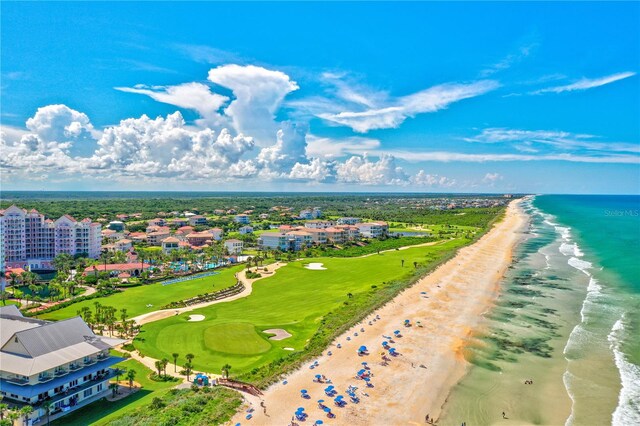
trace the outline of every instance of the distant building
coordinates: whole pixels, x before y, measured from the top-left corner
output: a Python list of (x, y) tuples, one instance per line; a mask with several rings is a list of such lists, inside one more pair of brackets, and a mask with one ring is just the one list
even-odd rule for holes
[(385, 222), (369, 222), (367, 223), (360, 223), (355, 225), (358, 229), (361, 236), (365, 238), (379, 238), (388, 235), (388, 224)]
[(348, 240), (347, 232), (345, 229), (333, 227), (325, 229), (326, 234), (327, 242), (334, 243), (343, 243)]
[(147, 236), (147, 243), (152, 246), (160, 246), (162, 241), (170, 236), (170, 231), (167, 229), (148, 233)]
[(319, 229), (323, 229), (328, 228), (334, 225), (333, 222), (324, 220), (313, 220), (305, 222), (304, 227), (306, 228)]
[(204, 217), (200, 215), (195, 215), (188, 218), (189, 223), (191, 226), (206, 225), (208, 220)]
[(241, 235), (250, 234), (254, 232), (254, 228), (250, 226), (244, 226), (240, 228), (239, 229), (238, 231)]
[(223, 229), (219, 228), (212, 228), (203, 232), (208, 232), (211, 236), (212, 240), (216, 241), (220, 241), (222, 238), (224, 232)]
[(311, 233), (304, 231), (292, 231), (285, 234), (289, 238), (288, 242), (289, 246), (289, 250), (298, 251), (308, 248), (312, 245), (313, 241)]
[(232, 255), (235, 254), (241, 254), (243, 250), (243, 241), (236, 239), (229, 239), (224, 242), (224, 246), (228, 252), (228, 253)]
[(3, 245), (5, 261), (4, 267), (18, 267), (35, 270), (52, 268), (51, 262), (58, 254), (66, 253), (72, 256), (83, 255), (93, 258), (98, 258), (100, 254), (101, 240), (101, 225), (87, 218), (79, 221), (68, 215), (64, 215), (55, 221), (45, 219), (44, 215), (35, 210), (27, 211), (14, 205), (4, 210), (0, 210), (2, 221)]
[(310, 236), (312, 243), (317, 244), (325, 244), (327, 241), (327, 236), (326, 229), (322, 228), (321, 229), (311, 228), (306, 228), (301, 232), (305, 232), (310, 235)]
[(259, 215), (259, 219), (264, 220), (269, 218), (269, 214), (267, 213), (263, 213)]
[(299, 218), (305, 220), (310, 220), (314, 218), (313, 213), (313, 211), (309, 210), (303, 210), (299, 212)]
[(125, 224), (121, 221), (111, 221), (108, 226), (108, 229), (118, 232), (123, 232), (125, 229)]
[(166, 225), (166, 220), (163, 218), (154, 218), (156, 219), (149, 220), (148, 223), (149, 226), (156, 226), (161, 227)]
[(128, 239), (121, 239), (109, 244), (102, 246), (102, 248), (111, 251), (118, 251), (125, 252), (129, 251), (132, 247), (132, 240)]
[(177, 250), (180, 248), (180, 240), (174, 237), (169, 237), (165, 239), (164, 239), (161, 244), (163, 254), (167, 255), (171, 253), (172, 251)]
[(356, 224), (361, 222), (361, 218), (351, 217), (342, 217), (337, 220), (337, 224), (340, 225), (356, 225)]
[(212, 235), (208, 232), (194, 232), (187, 235), (186, 239), (189, 244), (196, 247), (211, 243), (213, 239)]
[(278, 232), (278, 233), (262, 233), (258, 239), (258, 246), (260, 250), (278, 250), (287, 251), (290, 249), (289, 244), (289, 239), (286, 234)]
[(241, 224), (249, 224), (250, 222), (250, 218), (248, 215), (244, 214), (239, 214), (234, 217), (234, 221)]
[(125, 340), (96, 335), (80, 317), (53, 322), (24, 317), (14, 305), (0, 307), (0, 327), (3, 331), (0, 335), (0, 386), (3, 402), (12, 407), (19, 408), (28, 405), (33, 406), (33, 413), (29, 415), (28, 424), (45, 423), (47, 415), (45, 404), (51, 404), (49, 420), (57, 419), (110, 394), (109, 381), (117, 375), (110, 367), (124, 359), (110, 355), (109, 350)]

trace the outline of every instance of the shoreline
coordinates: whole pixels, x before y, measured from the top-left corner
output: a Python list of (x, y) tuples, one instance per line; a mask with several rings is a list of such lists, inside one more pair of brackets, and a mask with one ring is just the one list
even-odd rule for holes
[[(452, 389), (465, 375), (471, 365), (464, 359), (463, 352), (467, 340), (496, 299), (500, 281), (511, 262), (513, 250), (522, 239), (527, 217), (519, 205), (522, 200), (513, 200), (507, 209), (504, 218), (476, 242), (459, 250), (455, 256), (402, 292), (397, 297), (336, 339), (322, 356), (291, 373), (268, 389), (262, 398), (245, 397), (249, 406), (254, 409), (250, 422), (258, 424), (289, 424), (297, 407), (304, 407), (311, 422), (321, 419), (327, 424), (424, 424), (426, 414), (437, 420)], [(323, 390), (329, 384), (312, 382), (316, 374), (322, 374), (331, 380), (340, 395), (350, 385), (357, 386), (360, 402), (356, 404), (348, 402), (344, 408), (337, 408)], [(381, 355), (383, 335), (388, 336), (398, 329), (404, 335), (391, 344), (401, 354), (382, 366)], [(364, 360), (369, 363), (373, 387), (367, 388), (364, 381), (356, 379), (355, 375)], [(317, 399), (324, 399), (336, 417), (330, 419), (318, 408)], [(370, 350), (370, 355), (359, 356), (356, 349), (364, 344)], [(231, 423), (246, 422), (244, 411), (235, 415)], [(301, 399), (300, 389), (308, 390), (311, 399)], [(402, 322), (408, 318), (413, 326), (404, 327)], [(316, 361), (317, 367), (309, 368)]]

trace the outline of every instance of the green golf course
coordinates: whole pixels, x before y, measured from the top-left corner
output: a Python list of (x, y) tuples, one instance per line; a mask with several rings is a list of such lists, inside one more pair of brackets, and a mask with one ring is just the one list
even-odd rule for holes
[[(214, 305), (145, 325), (134, 341), (134, 345), (144, 355), (159, 359), (163, 358), (172, 359), (172, 353), (179, 353), (179, 365), (186, 363), (185, 354), (190, 353), (195, 355), (193, 363), (195, 369), (219, 374), (222, 364), (231, 363), (234, 374), (247, 372), (291, 353), (291, 349), (301, 351), (317, 330), (323, 317), (350, 300), (349, 293), (356, 299), (358, 295), (382, 288), (391, 281), (405, 279), (414, 274), (414, 261), (419, 265), (432, 264), (444, 255), (469, 242), (466, 238), (458, 238), (437, 243), (431, 246), (416, 247), (355, 258), (312, 258), (308, 262), (322, 263), (327, 270), (308, 270), (304, 266), (308, 261), (294, 261), (280, 268), (274, 276), (259, 280), (254, 285), (252, 294), (245, 298)], [(263, 331), (269, 329), (284, 329), (293, 336), (278, 341), (272, 340)], [(197, 322), (187, 322), (191, 314), (204, 314), (205, 320)]]
[(223, 289), (233, 286), (236, 282), (234, 275), (244, 268), (244, 264), (219, 270), (219, 274), (165, 285), (158, 283), (129, 288), (119, 293), (96, 299), (82, 301), (61, 309), (41, 315), (40, 318), (50, 320), (58, 320), (76, 316), (78, 311), (87, 306), (93, 309), (95, 301), (102, 305), (113, 306), (119, 310), (125, 308), (129, 317), (134, 317), (138, 315), (157, 310), (168, 303)]

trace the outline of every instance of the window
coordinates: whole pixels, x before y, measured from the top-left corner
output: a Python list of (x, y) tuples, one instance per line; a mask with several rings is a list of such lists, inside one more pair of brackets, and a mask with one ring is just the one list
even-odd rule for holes
[(96, 391), (99, 392), (103, 390), (103, 385), (102, 383), (100, 384), (96, 387)]
[(84, 390), (83, 395), (85, 398), (91, 396), (93, 392), (93, 389), (91, 388), (87, 388), (89, 389)]

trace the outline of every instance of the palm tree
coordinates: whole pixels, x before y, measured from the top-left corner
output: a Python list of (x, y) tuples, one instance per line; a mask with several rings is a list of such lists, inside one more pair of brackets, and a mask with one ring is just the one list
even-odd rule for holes
[(18, 274), (14, 272), (10, 272), (9, 276), (11, 285), (15, 287), (18, 281), (19, 276)]
[(164, 376), (167, 377), (166, 368), (169, 362), (169, 360), (165, 358), (164, 358), (159, 362), (161, 362), (163, 371), (164, 371)]
[(154, 362), (154, 365), (158, 372), (158, 376), (161, 376), (162, 368), (163, 368), (162, 361), (158, 360)]
[(112, 391), (112, 397), (115, 398), (117, 394), (118, 388), (119, 387), (118, 383), (111, 383), (109, 386), (109, 387)]
[(186, 356), (187, 361), (190, 363), (191, 363), (195, 356), (193, 354), (189, 353)]
[(190, 374), (192, 369), (192, 364), (188, 362), (184, 364), (185, 373), (187, 377), (187, 381), (189, 381)]
[(224, 376), (228, 379), (229, 375), (229, 371), (230, 371), (232, 367), (230, 364), (226, 363), (226, 364), (222, 366), (222, 371)]
[(45, 403), (44, 401), (43, 407), (45, 410), (47, 418), (47, 425), (50, 425), (50, 414), (52, 410), (53, 406), (53, 405), (51, 402), (47, 401)]
[(137, 372), (135, 372), (137, 371), (132, 369), (127, 372), (127, 378), (129, 382), (129, 388), (130, 392), (131, 392), (134, 380)]
[(11, 423), (12, 426), (21, 416), (19, 412), (15, 410), (10, 410), (7, 416), (7, 417)]
[(29, 422), (29, 418), (33, 411), (33, 407), (29, 405), (26, 405), (20, 409), (20, 414), (24, 419), (24, 423), (26, 426)]
[(404, 267), (404, 264), (405, 260), (403, 259), (401, 259), (401, 266)]
[(177, 372), (177, 360), (179, 356), (179, 354), (177, 353), (172, 353), (172, 357), (174, 362), (174, 372)]

